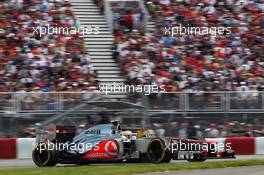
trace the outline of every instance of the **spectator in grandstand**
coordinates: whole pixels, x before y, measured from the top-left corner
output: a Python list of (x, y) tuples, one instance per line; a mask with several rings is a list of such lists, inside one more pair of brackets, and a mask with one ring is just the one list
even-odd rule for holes
[(120, 25), (121, 15), (117, 9), (115, 8), (113, 8), (112, 10), (113, 16), (112, 14), (113, 18), (113, 27), (115, 30), (120, 28)]
[(178, 132), (178, 137), (181, 138), (188, 138), (188, 123), (186, 122), (184, 122), (180, 124), (180, 128)]
[(227, 132), (225, 126), (223, 125), (218, 125), (218, 128), (217, 126), (219, 133), (219, 137), (221, 137), (222, 138), (227, 136)]
[(237, 121), (232, 121), (234, 122), (229, 122), (230, 132), (230, 136), (237, 136), (244, 135), (244, 127), (245, 123), (241, 123)]
[(131, 11), (126, 11), (128, 12), (124, 15), (123, 20), (123, 25), (127, 27), (129, 30), (131, 32), (133, 28), (133, 15)]
[(138, 29), (142, 28), (142, 23), (144, 19), (145, 15), (144, 11), (142, 9), (138, 9), (128, 10), (117, 8), (112, 8), (113, 18), (113, 27), (115, 31), (116, 32), (121, 31), (121, 32), (125, 31), (129, 31), (130, 32), (134, 29)]
[(177, 131), (178, 126), (178, 122), (168, 122), (167, 125), (168, 126), (164, 129), (166, 129), (166, 134), (164, 135), (174, 137), (178, 135), (178, 129)]
[(254, 136), (258, 137), (263, 136), (264, 136), (264, 126), (260, 124), (257, 124), (254, 128)]
[(204, 134), (202, 130), (200, 125), (194, 125), (195, 130), (196, 128), (196, 133), (195, 137), (199, 139), (203, 139), (204, 138)]
[(188, 138), (197, 138), (197, 129), (191, 120), (188, 124), (187, 132), (188, 136)]
[(97, 5), (101, 10), (102, 13), (104, 10), (104, 0), (94, 0)]
[(36, 136), (36, 129), (31, 127), (28, 127), (24, 129), (22, 133), (19, 134), (21, 134), (20, 137), (27, 138), (35, 138)]
[(251, 124), (247, 124), (244, 129), (245, 135), (247, 137), (253, 137), (254, 136), (253, 125)]
[[(97, 87), (97, 83), (95, 79), (95, 73), (90, 63), (90, 58), (85, 52), (83, 41), (79, 33), (63, 32), (58, 32), (54, 29), (62, 27), (69, 29), (72, 27), (78, 28), (79, 22), (74, 16), (69, 2), (65, 0), (57, 1), (35, 1), (29, 0), (25, 1), (17, 0), (13, 1), (5, 1), (0, 4), (0, 83), (1, 91), (53, 91), (69, 91), (94, 90), (89, 87)], [(41, 26), (46, 31), (50, 28), (49, 32), (41, 36), (39, 34)], [(63, 78), (63, 83), (58, 79)], [(37, 33), (34, 29), (39, 29)]]
[[(159, 84), (163, 84), (170, 87), (173, 87), (174, 91), (186, 91), (190, 92), (205, 91), (235, 91), (258, 90), (263, 89), (264, 77), (263, 42), (263, 8), (260, 1), (251, 1), (247, 3), (236, 1), (231, 5), (229, 1), (196, 2), (184, 1), (172, 1), (168, 0), (162, 1), (146, 0), (147, 8), (156, 23), (156, 31), (152, 33), (142, 33), (137, 31), (133, 31), (128, 33), (119, 33), (116, 37), (117, 56), (121, 66), (126, 75), (127, 82), (131, 84), (141, 84), (150, 79)], [(208, 27), (222, 26), (231, 28), (231, 34), (227, 34), (216, 36), (204, 35), (206, 36), (194, 35), (180, 35), (173, 37), (165, 34), (164, 29), (165, 26), (174, 26), (180, 24), (183, 26)], [(242, 93), (243, 97), (248, 93)]]
[(166, 131), (163, 126), (162, 128), (162, 125), (157, 123), (155, 123), (153, 124), (153, 125), (155, 129), (155, 135), (159, 137), (165, 137)]
[(208, 138), (215, 138), (220, 137), (219, 130), (217, 128), (215, 123), (211, 123), (209, 127), (206, 129), (205, 130), (207, 139)]

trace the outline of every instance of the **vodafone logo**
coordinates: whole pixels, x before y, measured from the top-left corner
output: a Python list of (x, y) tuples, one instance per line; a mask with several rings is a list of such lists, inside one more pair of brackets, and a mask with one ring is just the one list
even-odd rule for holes
[(117, 156), (118, 152), (118, 146), (116, 142), (111, 140), (110, 140), (108, 141), (107, 141), (104, 147), (105, 152), (110, 155), (113, 156)]

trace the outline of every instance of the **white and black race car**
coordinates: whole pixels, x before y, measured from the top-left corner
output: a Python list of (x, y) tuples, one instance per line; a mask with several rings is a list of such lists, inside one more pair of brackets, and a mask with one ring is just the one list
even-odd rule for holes
[(67, 126), (56, 126), (56, 137), (52, 140), (43, 138), (38, 141), (32, 153), (32, 157), (35, 164), (40, 167), (47, 166), (54, 166), (58, 163), (69, 164), (87, 164), (97, 162), (147, 162), (156, 163), (169, 162), (173, 160), (204, 161), (208, 159), (235, 158), (234, 151), (230, 150), (216, 150), (216, 142), (209, 142), (204, 140), (173, 138), (163, 138), (157, 137), (149, 131), (133, 129), (122, 129), (120, 124), (117, 120), (109, 124), (100, 124), (85, 130), (79, 134), (75, 136), (75, 128)]

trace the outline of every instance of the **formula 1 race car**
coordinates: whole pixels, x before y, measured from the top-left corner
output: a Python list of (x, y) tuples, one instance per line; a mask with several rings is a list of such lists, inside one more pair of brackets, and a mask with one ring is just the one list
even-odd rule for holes
[(32, 153), (32, 157), (35, 164), (40, 167), (47, 166), (54, 166), (58, 163), (67, 164), (76, 164), (80, 165), (98, 162), (147, 162), (156, 163), (169, 162), (173, 160), (204, 161), (208, 159), (235, 158), (234, 152), (225, 145), (218, 146), (218, 143), (194, 139), (168, 138), (164, 138), (156, 137), (153, 130), (147, 130), (121, 129), (119, 121), (115, 121), (110, 124), (100, 124), (83, 131), (75, 137), (75, 128), (70, 126), (56, 126), (56, 131), (55, 138), (51, 140), (49, 137), (38, 136), (36, 144)]

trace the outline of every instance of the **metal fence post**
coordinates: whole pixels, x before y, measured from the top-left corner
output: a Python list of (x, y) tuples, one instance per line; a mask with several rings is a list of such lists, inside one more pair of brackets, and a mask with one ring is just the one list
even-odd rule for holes
[(57, 94), (58, 98), (58, 110), (61, 111), (64, 109), (63, 102), (64, 95), (60, 92)]
[(184, 96), (181, 92), (179, 95), (179, 110), (182, 111), (184, 110)]
[(185, 112), (189, 111), (190, 105), (189, 106), (189, 101), (190, 97), (189, 99), (190, 95), (189, 97), (190, 93), (184, 93), (184, 112)]
[(18, 93), (14, 93), (13, 95), (14, 101), (15, 112), (18, 113), (21, 111), (20, 99), (18, 98), (19, 94)]
[(231, 107), (230, 108), (231, 104), (230, 97), (230, 93), (228, 92), (226, 92), (226, 112), (229, 112)]
[(262, 96), (262, 110), (264, 110), (264, 91), (261, 92)]
[(11, 96), (11, 103), (12, 101), (11, 106), (11, 110), (15, 112), (17, 111), (16, 108), (16, 102), (15, 93), (12, 93)]

